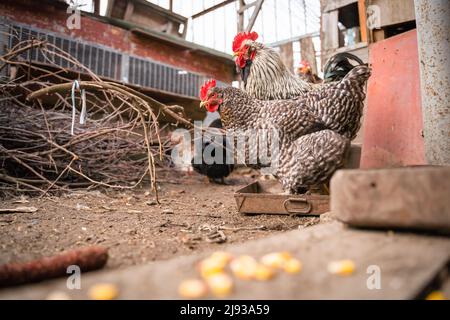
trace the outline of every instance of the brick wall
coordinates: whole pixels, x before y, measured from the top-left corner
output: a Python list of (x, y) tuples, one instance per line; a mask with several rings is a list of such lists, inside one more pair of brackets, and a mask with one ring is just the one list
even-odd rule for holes
[(197, 51), (149, 37), (135, 34), (127, 30), (87, 16), (81, 16), (81, 30), (71, 30), (67, 28), (66, 21), (69, 16), (63, 5), (53, 4), (51, 2), (30, 0), (1, 0), (0, 5), (0, 16), (6, 17), (15, 21), (75, 38), (107, 46), (132, 55), (136, 55), (204, 75), (229, 83), (234, 80), (233, 63), (225, 61), (222, 57), (217, 57)]

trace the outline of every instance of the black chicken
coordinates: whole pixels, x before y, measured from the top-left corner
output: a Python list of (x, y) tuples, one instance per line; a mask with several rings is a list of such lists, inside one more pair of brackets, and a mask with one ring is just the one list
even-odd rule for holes
[(327, 62), (324, 68), (324, 82), (339, 81), (343, 79), (355, 66), (351, 61), (355, 61), (357, 65), (364, 65), (364, 63), (361, 59), (354, 55), (346, 52), (342, 52), (335, 55), (330, 58)]
[[(198, 173), (207, 176), (210, 182), (225, 184), (224, 179), (234, 170), (234, 164), (227, 164), (227, 145), (229, 145), (229, 141), (217, 130), (207, 130), (207, 134), (204, 134), (201, 151), (194, 147), (194, 156), (191, 161), (192, 167)], [(222, 129), (222, 124), (220, 119), (216, 119), (207, 127), (210, 128)], [(223, 138), (222, 144), (214, 143), (214, 142), (218, 137)], [(219, 159), (219, 163), (215, 160), (216, 152), (220, 153), (223, 155), (218, 154)], [(200, 163), (195, 163), (199, 160)]]

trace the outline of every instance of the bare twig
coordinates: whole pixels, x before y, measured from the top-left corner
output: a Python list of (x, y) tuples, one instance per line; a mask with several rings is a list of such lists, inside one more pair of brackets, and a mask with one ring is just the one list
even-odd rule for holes
[[(118, 83), (103, 81), (89, 69), (67, 53), (52, 44), (36, 39), (19, 42), (0, 58), (0, 70), (8, 65), (18, 70), (14, 79), (0, 85), (0, 156), (2, 167), (0, 171), (0, 190), (5, 191), (15, 190), (19, 192), (39, 192), (42, 196), (53, 190), (65, 190), (71, 187), (78, 188), (82, 187), (89, 188), (98, 186), (125, 189), (131, 189), (145, 182), (147, 176), (158, 202), (156, 167), (163, 165), (164, 157), (170, 144), (162, 140), (158, 118), (161, 113), (166, 114), (174, 120), (192, 128), (192, 124), (184, 117), (184, 109), (180, 106), (167, 106), (140, 92)], [(72, 102), (70, 94), (75, 74), (81, 88), (87, 90), (86, 103), (90, 117), (87, 125), (75, 128), (75, 136), (70, 135)], [(47, 66), (34, 64), (32, 60), (24, 60), (22, 55), (32, 50), (43, 57)], [(63, 61), (70, 69), (62, 68), (55, 64), (56, 59)], [(78, 93), (75, 107), (81, 104)], [(83, 82), (81, 78), (79, 72), (83, 72)]]

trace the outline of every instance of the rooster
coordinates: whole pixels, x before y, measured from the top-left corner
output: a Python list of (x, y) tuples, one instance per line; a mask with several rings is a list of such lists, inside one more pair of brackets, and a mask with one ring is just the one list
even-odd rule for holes
[[(306, 106), (311, 108), (310, 111), (317, 115), (332, 129), (350, 139), (355, 138), (360, 126), (360, 121), (363, 111), (365, 95), (365, 86), (370, 74), (370, 68), (364, 64), (353, 68), (342, 78), (342, 73), (348, 71), (349, 67), (342, 62), (349, 54), (333, 57), (339, 64), (328, 64), (328, 74), (340, 80), (319, 84), (310, 83), (297, 77), (286, 68), (277, 52), (256, 41), (258, 37), (257, 32), (241, 32), (233, 40), (233, 50), (236, 64), (241, 74), (245, 90), (251, 97), (262, 100), (289, 99), (296, 99), (307, 100)], [(338, 68), (341, 72), (337, 74), (332, 72), (334, 67)]]
[[(200, 93), (201, 105), (209, 112), (219, 111), (224, 129), (235, 131), (245, 131), (249, 130), (258, 137), (266, 130), (273, 130), (277, 132), (279, 149), (272, 152), (272, 159), (276, 161), (275, 175), (280, 181), (282, 186), (286, 193), (293, 194), (304, 192), (308, 187), (326, 182), (336, 170), (342, 166), (349, 144), (349, 139), (328, 128), (324, 122), (306, 108), (306, 100), (281, 100), (267, 101), (257, 100), (241, 89), (232, 87), (218, 88), (214, 79), (203, 85)], [(244, 150), (247, 156), (256, 145), (248, 145), (249, 150)], [(258, 161), (256, 167), (262, 166)], [(272, 162), (264, 165), (272, 165)]]
[(312, 72), (312, 69), (308, 61), (304, 60), (302, 60), (298, 68), (297, 69), (298, 76), (303, 80), (307, 82), (316, 84), (322, 82), (322, 78), (321, 80), (317, 75)]

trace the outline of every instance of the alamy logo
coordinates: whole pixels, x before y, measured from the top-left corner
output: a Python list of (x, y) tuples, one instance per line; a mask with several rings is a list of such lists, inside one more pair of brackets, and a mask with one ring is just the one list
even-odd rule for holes
[(183, 129), (178, 129), (174, 131), (173, 136), (179, 137), (179, 143), (172, 150), (171, 156), (172, 160), (175, 165), (181, 165), (196, 164), (235, 164), (256, 165), (260, 167), (262, 174), (274, 174), (278, 166), (278, 158), (280, 142), (278, 131), (272, 128), (261, 129), (237, 130), (228, 130), (224, 131), (214, 128), (208, 128), (205, 133), (201, 128), (202, 122), (195, 122), (193, 141), (194, 147), (192, 151), (192, 136), (190, 131)]
[(79, 6), (75, 0), (75, 3), (71, 3), (70, 7), (69, 5), (66, 11), (69, 16), (66, 21), (66, 25), (69, 30), (77, 29), (81, 29), (81, 13), (79, 9)]
[(369, 5), (367, 8), (366, 12), (367, 20), (366, 22), (368, 29), (372, 30), (376, 28), (380, 28), (381, 26), (381, 11), (379, 6), (375, 5)]
[(81, 289), (81, 270), (79, 266), (77, 265), (71, 265), (67, 267), (67, 269), (66, 273), (70, 275), (66, 281), (66, 285), (69, 290), (73, 290), (77, 289), (77, 290)]
[(377, 265), (369, 265), (366, 271), (369, 276), (366, 281), (366, 285), (369, 290), (377, 290), (381, 289), (381, 270), (379, 266)]

